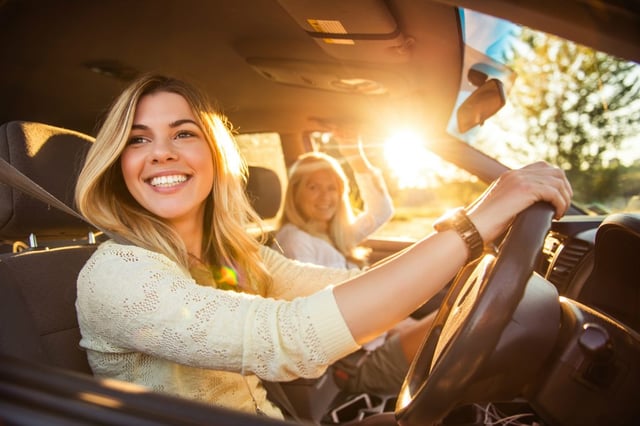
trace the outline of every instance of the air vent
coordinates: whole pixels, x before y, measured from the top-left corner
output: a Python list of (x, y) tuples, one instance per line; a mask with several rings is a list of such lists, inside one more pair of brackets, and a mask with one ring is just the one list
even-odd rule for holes
[(559, 289), (560, 295), (564, 293), (575, 271), (577, 266), (584, 257), (586, 253), (590, 250), (590, 244), (584, 241), (571, 239), (567, 241), (565, 245), (560, 245), (555, 255), (555, 259), (551, 263), (551, 267), (546, 278), (555, 285)]

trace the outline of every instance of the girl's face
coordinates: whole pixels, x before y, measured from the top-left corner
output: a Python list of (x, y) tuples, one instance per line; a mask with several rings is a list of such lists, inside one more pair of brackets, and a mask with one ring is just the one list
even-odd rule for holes
[(309, 173), (306, 178), (301, 181), (296, 193), (296, 199), (297, 205), (301, 212), (307, 220), (327, 225), (334, 216), (337, 210), (341, 196), (338, 178), (329, 170), (322, 169)]
[(124, 180), (129, 191), (139, 204), (152, 213), (166, 220), (177, 229), (202, 224), (205, 201), (212, 190), (214, 174), (212, 153), (202, 131), (199, 127), (188, 103), (183, 97), (174, 93), (158, 92), (143, 96), (138, 103), (128, 141), (120, 160)]

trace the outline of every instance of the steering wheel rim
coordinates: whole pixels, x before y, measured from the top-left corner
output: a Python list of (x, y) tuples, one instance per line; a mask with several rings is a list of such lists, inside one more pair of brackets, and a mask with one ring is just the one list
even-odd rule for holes
[(472, 385), (472, 380), (483, 371), (503, 332), (510, 323), (536, 265), (554, 213), (552, 206), (545, 202), (538, 202), (520, 213), (512, 223), (504, 239), (497, 256), (485, 255), (478, 261), (468, 265), (458, 274), (441, 307), (429, 333), (412, 363), (401, 390), (396, 407), (396, 417), (399, 424), (405, 426), (434, 424), (442, 420), (451, 410), (464, 401), (465, 389)]

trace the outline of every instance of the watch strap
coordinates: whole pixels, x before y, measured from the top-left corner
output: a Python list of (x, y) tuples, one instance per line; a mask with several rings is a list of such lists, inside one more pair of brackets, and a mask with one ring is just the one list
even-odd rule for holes
[(481, 256), (484, 250), (484, 243), (481, 236), (473, 223), (469, 218), (464, 208), (458, 208), (447, 214), (436, 221), (433, 226), (437, 232), (441, 232), (452, 229), (456, 231), (467, 246), (468, 250), (467, 264), (472, 261)]

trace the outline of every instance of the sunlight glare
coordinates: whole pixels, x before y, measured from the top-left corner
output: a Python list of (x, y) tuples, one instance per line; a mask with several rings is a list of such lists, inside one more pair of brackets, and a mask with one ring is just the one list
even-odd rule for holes
[(451, 179), (455, 173), (455, 167), (445, 162), (428, 150), (419, 135), (409, 130), (401, 130), (392, 135), (384, 142), (384, 150), (385, 160), (397, 180), (400, 189), (413, 188), (427, 188), (439, 186), (443, 179)]

